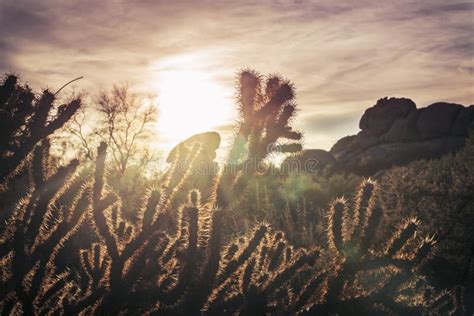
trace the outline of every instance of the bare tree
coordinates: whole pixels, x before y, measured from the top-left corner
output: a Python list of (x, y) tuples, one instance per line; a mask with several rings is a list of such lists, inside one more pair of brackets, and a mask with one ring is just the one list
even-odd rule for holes
[(115, 169), (121, 174), (125, 173), (131, 162), (145, 168), (154, 158), (145, 142), (152, 134), (151, 128), (158, 112), (153, 95), (144, 95), (134, 91), (126, 84), (118, 84), (109, 89), (102, 90), (93, 101), (94, 105), (85, 108), (74, 116), (68, 128), (68, 132), (77, 138), (77, 145), (81, 156), (89, 160), (93, 160), (93, 148), (102, 141), (107, 143), (112, 154), (111, 158)]
[[(127, 84), (114, 85), (110, 90), (101, 91), (97, 99), (97, 111), (102, 114), (99, 129), (99, 133), (109, 145), (117, 170), (122, 174), (124, 174), (130, 161), (134, 160), (138, 162), (145, 163), (150, 159), (146, 146), (140, 146), (139, 140), (143, 140), (151, 136), (150, 126), (156, 118), (157, 113), (157, 109), (152, 96), (145, 96), (132, 91)], [(145, 155), (147, 161), (143, 161)]]

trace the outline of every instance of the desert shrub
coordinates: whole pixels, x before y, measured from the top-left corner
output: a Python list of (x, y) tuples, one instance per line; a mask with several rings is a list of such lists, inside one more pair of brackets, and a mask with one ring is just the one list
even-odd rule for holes
[(251, 180), (245, 192), (233, 207), (234, 211), (232, 213), (235, 231), (245, 231), (259, 221), (267, 221), (286, 234), (287, 238), (296, 246), (308, 246), (319, 245), (324, 242), (325, 238), (324, 226), (325, 222), (325, 210), (332, 201), (339, 196), (350, 196), (362, 178), (352, 174), (322, 171), (315, 174), (296, 173), (282, 174), (278, 168), (272, 168), (266, 173)]
[(430, 266), (430, 275), (444, 287), (451, 287), (457, 285), (470, 284), (474, 283), (474, 233), (472, 228), (474, 224), (474, 174), (473, 170), (474, 162), (474, 144), (471, 136), (463, 150), (456, 154), (443, 157), (437, 160), (415, 162), (403, 167), (392, 168), (382, 179), (381, 200), (391, 211), (388, 219), (394, 219), (403, 216), (416, 216), (425, 223), (428, 228), (437, 233), (438, 250), (434, 257)]

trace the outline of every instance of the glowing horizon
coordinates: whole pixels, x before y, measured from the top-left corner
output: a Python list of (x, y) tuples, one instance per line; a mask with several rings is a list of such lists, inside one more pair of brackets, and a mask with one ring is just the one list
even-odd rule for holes
[[(440, 0), (425, 2), (406, 0), (380, 5), (378, 1), (369, 0), (332, 2), (327, 0), (285, 2), (263, 1), (241, 1), (237, 7), (232, 1), (204, 1), (198, 5), (191, 1), (136, 3), (121, 1), (96, 3), (93, 10), (84, 2), (9, 0), (0, 3), (0, 47), (4, 56), (0, 60), (0, 72), (16, 72), (36, 90), (48, 85), (54, 89), (74, 78), (84, 76), (74, 87), (93, 93), (114, 83), (126, 81), (146, 92), (155, 93), (161, 113), (157, 128), (157, 143), (168, 148), (197, 132), (215, 130), (224, 135), (230, 132), (237, 117), (234, 102), (234, 81), (236, 72), (243, 67), (250, 67), (262, 73), (278, 72), (295, 83), (299, 112), (294, 124), (304, 132), (306, 148), (330, 148), (339, 138), (358, 132), (358, 122), (365, 109), (376, 103), (377, 99), (387, 96), (412, 98), (419, 108), (440, 100), (468, 105), (474, 103), (473, 74), (474, 25), (472, 19), (474, 4), (462, 1), (445, 2)], [(193, 122), (177, 120), (177, 114), (187, 114), (194, 117)]]
[(220, 83), (210, 74), (195, 66), (199, 61), (201, 57), (190, 54), (175, 56), (152, 65), (151, 71), (153, 75), (148, 87), (152, 91), (156, 92), (159, 112), (156, 128), (159, 138), (163, 143), (158, 145), (168, 149), (183, 140), (195, 134), (219, 129), (223, 125), (232, 119), (235, 111), (232, 96), (233, 91)]

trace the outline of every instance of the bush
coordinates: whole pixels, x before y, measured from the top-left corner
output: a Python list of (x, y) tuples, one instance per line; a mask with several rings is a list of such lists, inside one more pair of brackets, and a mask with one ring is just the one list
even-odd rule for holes
[(383, 176), (382, 181), (381, 199), (383, 204), (392, 211), (389, 216), (390, 220), (406, 216), (416, 216), (431, 229), (436, 232), (438, 243), (437, 251), (431, 265), (427, 268), (435, 281), (444, 287), (473, 284), (474, 280), (474, 198), (473, 194), (474, 190), (474, 145), (473, 140), (471, 136), (463, 150), (456, 154), (446, 156), (437, 160), (414, 162), (404, 167), (393, 168)]

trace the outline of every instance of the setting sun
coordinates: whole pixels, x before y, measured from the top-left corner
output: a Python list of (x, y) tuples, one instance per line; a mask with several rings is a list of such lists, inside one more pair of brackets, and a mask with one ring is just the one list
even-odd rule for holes
[(160, 136), (160, 140), (168, 147), (177, 143), (197, 133), (213, 130), (231, 121), (233, 113), (232, 100), (232, 92), (229, 88), (218, 82), (208, 73), (197, 70), (189, 69), (183, 59), (179, 58), (171, 61), (169, 66), (159, 71), (153, 81), (153, 88), (156, 92), (160, 111), (157, 126), (157, 131)]

